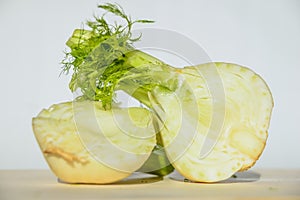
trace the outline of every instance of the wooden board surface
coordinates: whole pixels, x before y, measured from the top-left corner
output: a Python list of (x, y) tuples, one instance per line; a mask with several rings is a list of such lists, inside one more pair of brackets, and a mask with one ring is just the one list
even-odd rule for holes
[(59, 182), (55, 176), (48, 170), (0, 170), (0, 200), (29, 199), (40, 199), (47, 200), (66, 199), (70, 200), (77, 199), (139, 199), (173, 199), (231, 199), (300, 199), (300, 170), (265, 170), (254, 170), (241, 173), (236, 173), (237, 177), (218, 183), (209, 184), (188, 182), (182, 177), (175, 173), (168, 177), (162, 178), (140, 174), (135, 174), (125, 180), (118, 183), (107, 185), (66, 184)]

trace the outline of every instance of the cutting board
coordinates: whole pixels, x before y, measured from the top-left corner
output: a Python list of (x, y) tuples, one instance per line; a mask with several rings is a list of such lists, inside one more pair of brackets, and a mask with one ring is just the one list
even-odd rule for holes
[(139, 199), (143, 200), (154, 199), (186, 199), (199, 199), (203, 200), (208, 199), (300, 199), (300, 169), (289, 170), (269, 169), (257, 169), (238, 173), (233, 177), (221, 182), (215, 183), (195, 183), (187, 180), (176, 172), (167, 177), (163, 178), (139, 173), (134, 174), (121, 182), (105, 185), (71, 184), (67, 184), (60, 181), (48, 170), (0, 170), (0, 200), (29, 199), (39, 199), (48, 200), (65, 199), (69, 200), (78, 199), (131, 199)]

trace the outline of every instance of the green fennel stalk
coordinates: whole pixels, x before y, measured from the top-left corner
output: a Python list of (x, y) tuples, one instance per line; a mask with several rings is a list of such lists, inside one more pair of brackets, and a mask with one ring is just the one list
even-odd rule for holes
[[(79, 90), (82, 94), (78, 99), (86, 99), (96, 101), (101, 101), (105, 109), (110, 109), (114, 100), (115, 90), (122, 90), (138, 100), (150, 109), (152, 105), (149, 100), (149, 94), (155, 87), (159, 87), (163, 90), (167, 91), (173, 91), (178, 87), (179, 81), (178, 75), (174, 72), (172, 67), (164, 63), (156, 58), (134, 48), (132, 44), (140, 39), (140, 37), (132, 38), (131, 32), (133, 23), (151, 23), (154, 21), (146, 20), (137, 20), (133, 21), (125, 13), (119, 5), (107, 3), (107, 4), (97, 6), (103, 9), (107, 12), (101, 17), (94, 17), (94, 21), (89, 21), (86, 23), (89, 29), (76, 29), (66, 44), (70, 48), (70, 52), (65, 52), (66, 56), (62, 62), (63, 66), (63, 72), (67, 74), (72, 70), (73, 72), (69, 87), (72, 92)], [(140, 170), (146, 172), (162, 176), (171, 173), (174, 169), (167, 159), (159, 133), (157, 135), (157, 145), (148, 160)], [(116, 23), (112, 25), (105, 20), (105, 15), (109, 13), (118, 16), (125, 21), (125, 25), (120, 25)]]

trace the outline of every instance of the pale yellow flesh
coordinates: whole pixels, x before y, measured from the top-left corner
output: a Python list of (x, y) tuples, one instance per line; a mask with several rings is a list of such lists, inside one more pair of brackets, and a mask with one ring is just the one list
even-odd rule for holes
[[(150, 113), (146, 110), (141, 108), (115, 109), (108, 111), (101, 109), (101, 103), (86, 101), (77, 103), (69, 102), (54, 105), (48, 109), (43, 110), (38, 116), (33, 119), (33, 130), (47, 163), (58, 178), (65, 182), (72, 183), (95, 183), (100, 184), (116, 182), (126, 177), (139, 168), (148, 158), (156, 142), (154, 131), (152, 128), (152, 119)], [(148, 129), (142, 133), (138, 131)]]
[[(175, 93), (169, 94), (163, 94), (158, 91), (153, 94), (165, 112), (161, 119), (163, 120), (161, 132), (164, 144), (169, 158), (173, 165), (182, 175), (191, 180), (201, 182), (214, 182), (226, 179), (233, 175), (235, 172), (245, 170), (253, 166), (261, 154), (265, 146), (268, 134), (267, 129), (268, 129), (273, 103), (272, 96), (266, 83), (256, 74), (247, 68), (232, 64), (220, 63), (212, 63), (176, 70), (182, 75), (186, 85)], [(200, 151), (204, 147), (204, 143), (217, 141), (210, 152), (205, 156), (200, 157)], [(223, 86), (224, 101), (222, 103), (222, 96), (217, 96), (223, 92), (214, 93), (214, 84), (213, 80), (217, 81), (220, 80)], [(213, 104), (212, 96), (216, 97)], [(186, 92), (186, 87), (191, 92)], [(214, 69), (216, 73), (211, 73)], [(216, 124), (213, 120), (218, 120)], [(193, 121), (196, 117), (197, 121)]]

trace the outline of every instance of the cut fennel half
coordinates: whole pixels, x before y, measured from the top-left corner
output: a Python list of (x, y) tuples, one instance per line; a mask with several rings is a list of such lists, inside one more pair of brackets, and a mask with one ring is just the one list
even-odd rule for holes
[(152, 124), (152, 116), (148, 110), (141, 108), (134, 107), (130, 108), (114, 108), (110, 110), (104, 110), (100, 102), (92, 101), (77, 101), (57, 104), (41, 111), (37, 117), (33, 118), (33, 130), (44, 156), (52, 170), (58, 178), (65, 182), (72, 183), (110, 183), (118, 181), (128, 176), (141, 167), (150, 155), (156, 143), (155, 133)]
[(149, 95), (154, 109), (159, 117), (160, 131), (165, 150), (170, 161), (177, 171), (189, 180), (200, 182), (214, 182), (226, 179), (233, 175), (235, 172), (245, 170), (253, 166), (261, 154), (265, 146), (268, 134), (268, 130), (273, 103), (272, 96), (268, 87), (262, 78), (249, 69), (238, 65), (226, 63), (210, 63), (192, 67), (186, 67), (178, 71), (184, 80), (181, 86), (174, 92), (164, 92), (157, 88)]

